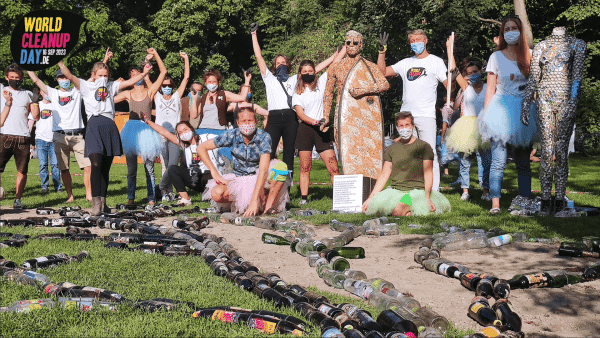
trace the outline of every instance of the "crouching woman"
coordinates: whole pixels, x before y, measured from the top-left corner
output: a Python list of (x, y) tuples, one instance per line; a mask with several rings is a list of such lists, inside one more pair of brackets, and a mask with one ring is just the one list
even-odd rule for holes
[[(208, 181), (203, 197), (204, 200), (211, 200), (211, 205), (225, 208), (230, 207), (232, 211), (247, 216), (256, 215), (262, 212), (266, 214), (285, 210), (285, 206), (289, 199), (288, 187), (291, 182), (286, 164), (278, 160), (271, 160), (271, 138), (269, 134), (260, 129), (256, 128), (256, 116), (252, 107), (241, 107), (237, 117), (238, 128), (228, 130), (223, 134), (201, 144), (198, 148), (198, 153), (201, 159), (208, 167), (213, 179)], [(228, 147), (232, 150), (234, 174), (220, 175), (207, 152), (219, 147)]]
[[(399, 141), (387, 148), (384, 154), (384, 162), (382, 171), (378, 178), (374, 188), (368, 199), (363, 204), (363, 211), (367, 214), (380, 214), (391, 215), (396, 217), (413, 215), (417, 216), (450, 211), (450, 205), (447, 199), (440, 193), (432, 190), (433, 178), (433, 165), (434, 153), (430, 145), (414, 136), (414, 118), (410, 112), (401, 112), (396, 114), (395, 123), (400, 137)], [(382, 191), (390, 176), (392, 180), (391, 186)]]

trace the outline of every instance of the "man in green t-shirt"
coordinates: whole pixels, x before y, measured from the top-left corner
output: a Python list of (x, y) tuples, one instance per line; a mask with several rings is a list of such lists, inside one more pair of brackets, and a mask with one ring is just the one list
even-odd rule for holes
[[(397, 142), (387, 148), (384, 154), (384, 162), (382, 171), (369, 198), (363, 203), (363, 212), (370, 214), (376, 213), (391, 214), (396, 217), (401, 216), (420, 215), (432, 212), (442, 213), (450, 209), (449, 203), (445, 197), (438, 192), (434, 192), (435, 202), (432, 202), (433, 168), (434, 152), (430, 145), (414, 136), (414, 118), (410, 112), (399, 112), (395, 118), (395, 123), (400, 136)], [(391, 187), (381, 192), (390, 177), (392, 180)]]

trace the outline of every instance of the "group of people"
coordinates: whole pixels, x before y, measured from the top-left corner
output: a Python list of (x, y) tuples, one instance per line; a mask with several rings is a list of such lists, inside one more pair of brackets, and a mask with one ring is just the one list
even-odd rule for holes
[[(104, 61), (94, 64), (89, 79), (76, 78), (61, 61), (56, 76), (58, 90), (39, 80), (33, 71), (27, 73), (41, 91), (38, 96), (20, 88), (24, 72), (16, 65), (9, 66), (5, 72), (9, 86), (3, 92), (1, 130), (0, 173), (14, 154), (18, 173), (14, 208), (21, 207), (20, 199), (25, 185), (29, 155), (28, 114), (32, 120), (52, 118), (52, 138), (59, 167), (69, 202), (73, 201), (69, 156), (72, 150), (83, 173), (86, 196), (93, 204), (93, 215), (104, 211), (110, 171), (114, 156), (121, 156), (126, 147), (128, 174), (127, 194), (130, 204), (135, 201), (137, 155), (144, 157), (149, 203), (176, 188), (181, 206), (192, 204), (186, 187), (202, 193), (214, 206), (249, 215), (283, 211), (288, 200), (296, 149), (300, 158), (300, 205), (307, 203), (313, 147), (319, 153), (332, 179), (339, 172), (333, 139), (328, 131), (333, 85), (346, 63), (358, 55), (362, 46), (362, 35), (354, 31), (347, 32), (345, 44), (319, 65), (308, 59), (301, 61), (296, 74), (291, 75), (291, 61), (283, 54), (276, 55), (270, 69), (263, 58), (258, 39), (258, 24), (252, 23), (250, 30), (255, 57), (266, 89), (267, 110), (251, 102), (251, 75), (246, 72), (244, 84), (238, 94), (220, 89), (221, 73), (212, 69), (203, 74), (203, 83), (191, 84), (188, 96), (184, 97), (190, 74), (188, 56), (180, 52), (185, 64), (184, 78), (177, 87), (157, 52), (149, 47), (142, 69), (132, 68), (126, 81), (109, 81), (109, 51)], [(374, 88), (352, 88), (353, 95), (359, 96), (369, 92), (380, 93), (388, 88), (385, 78), (399, 76), (403, 83), (402, 109), (394, 119), (399, 137), (384, 151), (382, 171), (362, 209), (368, 213), (385, 213), (399, 216), (446, 212), (451, 209), (447, 199), (439, 193), (440, 171), (436, 149), (436, 106), (438, 85), (458, 84), (460, 92), (453, 101), (461, 116), (454, 124), (443, 142), (460, 156), (460, 180), (464, 201), (469, 199), (469, 175), (470, 161), (475, 153), (481, 156), (483, 199), (492, 201), (491, 213), (500, 213), (500, 192), (507, 159), (507, 145), (514, 146), (520, 196), (527, 198), (531, 193), (530, 147), (537, 130), (535, 106), (531, 104), (529, 126), (521, 122), (521, 107), (531, 59), (520, 19), (508, 16), (502, 23), (496, 51), (491, 55), (486, 68), (487, 84), (483, 83), (483, 67), (480, 61), (466, 60), (459, 71), (450, 52), (453, 39), (448, 40), (448, 68), (443, 60), (427, 51), (428, 37), (422, 29), (410, 31), (407, 38), (414, 55), (391, 66), (386, 65), (387, 36), (381, 37), (377, 62), (371, 70), (378, 82)], [(130, 118), (120, 136), (114, 121), (115, 102), (129, 102)], [(157, 190), (154, 181), (154, 152), (143, 148), (162, 149), (162, 160), (166, 170)], [(154, 82), (149, 79), (152, 58), (161, 72)], [(257, 129), (257, 114), (264, 116), (267, 121), (265, 130)], [(283, 161), (277, 161), (276, 156), (280, 138), (283, 142)], [(81, 101), (84, 105), (88, 121), (85, 130), (80, 112)], [(150, 129), (160, 134), (163, 138), (143, 139)], [(217, 165), (224, 157), (232, 163), (227, 166)], [(336, 71), (319, 74), (333, 64)], [(391, 187), (382, 190), (391, 177)], [(157, 110), (153, 121), (152, 102)], [(453, 110), (448, 101), (444, 111)]]

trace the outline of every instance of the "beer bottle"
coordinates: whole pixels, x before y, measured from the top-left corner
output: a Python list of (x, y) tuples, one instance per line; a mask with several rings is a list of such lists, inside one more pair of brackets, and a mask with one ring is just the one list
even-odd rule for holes
[(58, 211), (52, 208), (40, 207), (41, 208), (36, 208), (36, 214), (41, 215), (49, 215), (57, 213)]
[(338, 308), (331, 304), (323, 302), (320, 303), (316, 304), (315, 303), (315, 308), (319, 311), (327, 315), (332, 318), (333, 318), (342, 313), (346, 313), (344, 311)]
[(385, 310), (390, 309), (394, 310), (402, 305), (396, 299), (378, 291), (373, 291), (370, 295), (367, 300), (372, 306), (379, 310)]
[(475, 291), (478, 283), (481, 279), (478, 274), (468, 272), (470, 273), (462, 273), (460, 276), (461, 283), (464, 287), (468, 289), (468, 290)]
[(335, 288), (339, 289), (343, 289), (344, 287), (343, 282), (344, 284), (345, 277), (343, 273), (338, 271), (329, 269), (325, 269), (322, 273), (322, 278), (327, 285), (332, 286)]
[[(435, 338), (444, 337), (443, 333), (436, 329), (432, 327), (426, 327), (421, 331), (419, 332), (418, 337), (421, 338)], [(388, 337), (386, 334), (386, 338), (390, 338), (392, 337)]]
[(279, 245), (290, 245), (291, 243), (283, 237), (271, 234), (265, 232), (264, 234), (263, 232), (262, 239), (263, 243)]
[(420, 247), (419, 251), (415, 252), (414, 257), (414, 261), (418, 263), (418, 264), (422, 264), (422, 262), (426, 259), (430, 249), (426, 247)]
[(24, 246), (27, 242), (28, 241), (22, 240), (7, 240), (0, 242), (0, 248), (7, 247), (14, 247), (16, 248)]
[(385, 289), (395, 289), (395, 287), (392, 283), (380, 278), (373, 278), (365, 280), (365, 282), (370, 283), (372, 287), (375, 291), (380, 291), (380, 292)]
[(28, 219), (12, 219), (10, 220), (0, 220), (0, 227), (5, 226), (25, 226), (23, 227), (31, 226), (35, 226), (35, 222), (32, 221)]
[(513, 289), (517, 288), (524, 289), (531, 287), (544, 287), (548, 285), (548, 275), (544, 273), (536, 273), (534, 274), (530, 274), (521, 276), (517, 279), (514, 279), (509, 282), (510, 288)]
[(125, 298), (119, 294), (112, 291), (107, 290), (99, 288), (91, 287), (73, 286), (66, 289), (59, 290), (56, 294), (59, 295), (74, 297), (83, 297), (94, 298), (98, 299), (102, 301), (110, 301), (119, 302), (125, 300)]
[(243, 267), (247, 272), (251, 271), (258, 272), (259, 270), (259, 269), (248, 261), (244, 261), (240, 263), (239, 263), (241, 267)]
[(471, 304), (468, 310), (468, 316), (483, 326), (497, 325), (500, 324), (501, 326), (501, 322), (497, 320), (497, 316), (495, 311), (491, 308), (486, 298), (478, 296), (473, 299)]
[(84, 240), (86, 241), (98, 239), (96, 234), (92, 234), (80, 233), (78, 234), (72, 235), (70, 239), (75, 241), (79, 241)]
[(362, 226), (368, 229), (372, 229), (378, 226), (378, 225), (385, 224), (388, 222), (388, 218), (386, 217), (381, 217), (377, 218), (365, 221)]
[(427, 326), (426, 322), (419, 316), (415, 314), (415, 313), (417, 309), (408, 309), (404, 307), (395, 307), (394, 309), (390, 309), (403, 319), (411, 321), (416, 326), (418, 330), (422, 330), (423, 328)]
[(67, 298), (61, 297), (57, 299), (62, 308), (71, 309), (78, 309), (82, 311), (88, 311), (95, 306), (101, 306), (113, 311), (117, 310), (113, 303), (104, 301), (100, 301), (93, 298), (85, 297), (73, 297)]
[(354, 224), (348, 223), (340, 222), (335, 219), (334, 219), (330, 221), (330, 229), (334, 231), (338, 231), (341, 232), (345, 230), (350, 227), (354, 227)]
[(333, 270), (340, 271), (342, 272), (350, 268), (350, 265), (347, 259), (341, 256), (334, 256), (329, 262), (329, 264)]
[(437, 258), (435, 259), (427, 259), (422, 262), (423, 267), (428, 270), (435, 273), (439, 273), (439, 266), (443, 263), (450, 263), (450, 261), (446, 259), (442, 258)]
[(234, 221), (237, 216), (236, 214), (232, 213), (223, 213), (222, 215), (221, 213), (221, 217), (220, 221), (223, 223), (228, 223), (233, 224)]
[(350, 330), (345, 330), (343, 333), (343, 337), (348, 338), (365, 338), (365, 336), (359, 330), (355, 329), (348, 329)]
[(344, 247), (339, 247), (332, 249), (336, 251), (337, 251), (340, 256), (349, 259), (360, 259), (365, 258), (365, 252), (364, 248), (360, 247), (352, 247), (342, 246)]
[(494, 286), (494, 297), (497, 299), (507, 299), (510, 294), (510, 286), (507, 280), (499, 279), (495, 281)]
[(402, 307), (406, 309), (414, 312), (415, 311), (422, 306), (420, 304), (415, 298), (405, 295), (397, 290), (395, 289), (383, 289), (382, 292), (383, 293), (389, 296), (397, 299), (402, 305)]
[(10, 269), (17, 268), (17, 265), (13, 262), (12, 261), (1, 258), (0, 259), (0, 266), (4, 268), (8, 268)]
[(120, 249), (124, 250), (128, 249), (128, 247), (127, 243), (121, 242), (117, 242), (111, 241), (104, 245), (104, 247), (109, 249), (113, 248), (116, 249)]
[(343, 312), (334, 317), (333, 319), (339, 324), (341, 329), (344, 333), (348, 330), (358, 330), (359, 326), (358, 322), (353, 319), (347, 314)]
[(268, 284), (255, 284), (253, 291), (255, 293), (261, 298), (268, 300), (274, 303), (278, 308), (285, 307), (290, 307), (292, 304), (289, 299), (285, 297), (278, 292), (268, 286)]
[(391, 310), (383, 310), (379, 315), (377, 319), (377, 323), (383, 330), (388, 331), (398, 331), (404, 333), (411, 332), (415, 335), (419, 334), (418, 333), (418, 329), (415, 324), (408, 320), (402, 318), (398, 314)]
[(17, 301), (8, 306), (4, 307), (0, 307), (0, 312), (17, 312), (17, 313), (29, 311), (33, 309), (39, 309), (43, 307), (52, 307), (56, 304), (53, 299), (50, 298), (46, 299), (38, 299)]
[(521, 331), (522, 323), (520, 318), (514, 311), (509, 301), (505, 299), (500, 299), (493, 305), (492, 309), (496, 311), (497, 317), (508, 330), (519, 332)]
[(252, 291), (254, 287), (254, 283), (248, 278), (243, 274), (237, 274), (234, 279), (234, 283), (242, 289), (248, 291)]
[(162, 245), (154, 244), (141, 244), (131, 249), (134, 251), (140, 251), (144, 253), (158, 254), (162, 254), (163, 247)]
[(493, 283), (499, 279), (491, 276), (490, 276), (483, 278), (478, 282), (476, 290), (476, 295), (484, 297), (488, 299), (493, 296), (494, 296), (494, 290)]
[(356, 280), (352, 278), (348, 278), (344, 280), (343, 285), (345, 290), (365, 300), (369, 298), (374, 291), (370, 284), (364, 281)]
[(251, 216), (249, 217), (236, 217), (233, 224), (240, 226), (254, 226), (254, 221), (258, 219), (258, 217)]
[(369, 313), (363, 310), (352, 304), (345, 303), (338, 306), (351, 317), (356, 318), (360, 326), (361, 331), (368, 330), (380, 331), (380, 325), (373, 319)]
[(368, 331), (365, 337), (366, 338), (385, 338), (385, 337), (381, 332), (374, 330), (372, 331)]
[[(64, 262), (65, 260), (56, 255), (51, 255), (47, 256), (42, 256), (37, 258), (26, 260), (22, 265), (24, 268), (29, 269), (34, 269), (46, 267), (51, 265), (55, 265)], [(49, 261), (50, 261), (51, 264), (44, 264)]]

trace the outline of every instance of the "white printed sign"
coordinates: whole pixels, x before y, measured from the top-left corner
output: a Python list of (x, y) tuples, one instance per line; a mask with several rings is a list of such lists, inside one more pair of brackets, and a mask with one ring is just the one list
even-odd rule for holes
[(333, 210), (352, 212), (361, 212), (363, 200), (363, 175), (359, 174), (360, 175), (340, 175), (334, 176), (333, 185)]

